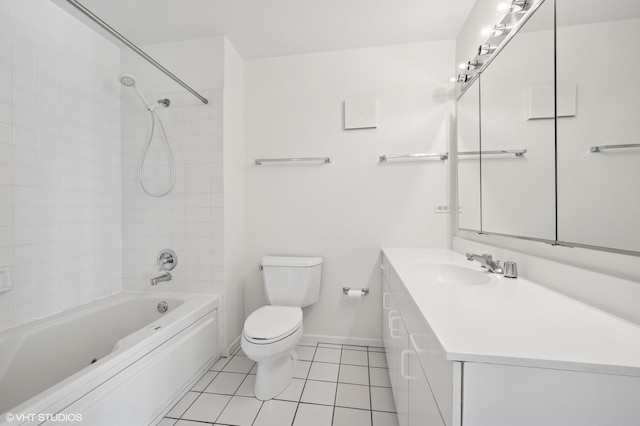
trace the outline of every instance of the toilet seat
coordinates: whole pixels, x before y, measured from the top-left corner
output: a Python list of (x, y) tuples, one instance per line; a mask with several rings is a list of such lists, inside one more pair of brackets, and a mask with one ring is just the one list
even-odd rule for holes
[(243, 336), (249, 341), (255, 344), (269, 344), (284, 339), (297, 331), (302, 325), (302, 320), (303, 316), (301, 307), (277, 306), (266, 305), (260, 308), (249, 315), (244, 324)]

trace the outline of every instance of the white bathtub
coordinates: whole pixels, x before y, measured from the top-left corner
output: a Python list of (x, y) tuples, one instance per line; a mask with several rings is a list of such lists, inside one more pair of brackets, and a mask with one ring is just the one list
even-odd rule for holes
[[(143, 425), (151, 423), (173, 399), (179, 395), (188, 384), (217, 358), (217, 312), (219, 297), (211, 295), (195, 295), (124, 292), (77, 308), (0, 333), (0, 413), (0, 425), (36, 424)], [(157, 307), (160, 301), (167, 301), (168, 311), (160, 313)]]

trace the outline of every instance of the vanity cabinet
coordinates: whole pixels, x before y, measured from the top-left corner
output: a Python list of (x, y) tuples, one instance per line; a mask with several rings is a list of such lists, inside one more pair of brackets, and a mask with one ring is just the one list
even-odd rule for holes
[[(420, 321), (416, 310), (411, 308), (409, 295), (396, 274), (388, 263), (383, 261), (383, 311), (382, 320), (383, 337), (392, 388), (398, 416), (399, 426), (426, 426), (451, 426), (451, 408), (443, 416), (432, 387), (434, 385), (442, 406), (451, 406), (452, 387), (453, 381), (447, 374), (452, 372), (453, 363), (444, 359), (444, 353), (433, 344), (435, 340)], [(438, 361), (434, 361), (439, 353), (441, 357)], [(437, 367), (444, 367), (440, 371)], [(426, 371), (430, 372), (429, 377)]]
[[(503, 277), (495, 278), (483, 288), (477, 285), (433, 284), (440, 279), (416, 274), (414, 259), (396, 267), (395, 262), (401, 249), (387, 249), (382, 255), (383, 320), (383, 338), (400, 426), (565, 426), (640, 425), (640, 328), (524, 280), (510, 281)], [(464, 257), (445, 250), (435, 251), (421, 250), (432, 257), (444, 254), (444, 258)], [(573, 352), (561, 360), (556, 347), (572, 348)], [(593, 363), (599, 358), (611, 361), (610, 365)], [(558, 318), (565, 321), (550, 331), (550, 327)], [(464, 334), (463, 340), (451, 334), (452, 330)], [(609, 348), (614, 357), (608, 357)]]

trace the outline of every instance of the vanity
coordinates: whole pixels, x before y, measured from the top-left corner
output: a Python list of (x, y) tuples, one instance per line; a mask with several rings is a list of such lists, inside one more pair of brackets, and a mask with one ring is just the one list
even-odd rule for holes
[(414, 425), (479, 426), (539, 426), (640, 425), (640, 327), (522, 278), (507, 278), (503, 275), (490, 273), (476, 262), (468, 262), (463, 254), (443, 249), (409, 249), (392, 248), (382, 250), (382, 320), (383, 338), (400, 426)]

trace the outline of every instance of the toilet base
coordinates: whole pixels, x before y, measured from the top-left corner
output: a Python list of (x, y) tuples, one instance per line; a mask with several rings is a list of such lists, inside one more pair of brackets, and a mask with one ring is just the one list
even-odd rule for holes
[(269, 362), (259, 362), (257, 368), (257, 374), (254, 388), (254, 392), (257, 399), (262, 400), (270, 400), (285, 390), (292, 380), (297, 364), (297, 355), (295, 350), (291, 350), (283, 356)]

